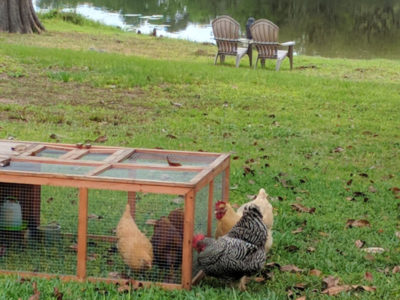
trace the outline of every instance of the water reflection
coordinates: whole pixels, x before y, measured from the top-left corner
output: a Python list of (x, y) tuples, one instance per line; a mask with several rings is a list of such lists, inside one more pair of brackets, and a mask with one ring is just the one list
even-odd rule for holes
[(146, 34), (151, 33), (155, 27), (159, 35), (175, 38), (186, 39), (199, 42), (213, 42), (210, 21), (218, 15), (227, 14), (236, 19), (242, 26), (242, 33), (248, 17), (252, 16), (256, 18), (268, 18), (280, 27), (280, 41), (295, 40), (297, 52), (301, 54), (325, 56), (329, 57), (372, 58), (376, 57), (400, 59), (400, 4), (400, 0), (334, 0), (330, 1), (310, 0), (271, 0), (267, 1), (249, 0), (132, 0), (34, 0), (37, 10), (44, 10), (53, 8), (66, 9), (72, 9), (81, 14), (95, 20), (111, 25), (118, 26), (125, 30), (138, 31)]

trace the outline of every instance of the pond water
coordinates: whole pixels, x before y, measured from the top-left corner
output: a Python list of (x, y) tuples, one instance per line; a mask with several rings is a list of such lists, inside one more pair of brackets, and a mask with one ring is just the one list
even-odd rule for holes
[(214, 43), (210, 21), (219, 15), (230, 15), (240, 23), (244, 34), (246, 21), (249, 17), (266, 18), (272, 21), (280, 27), (279, 40), (282, 42), (292, 40), (296, 41), (295, 51), (299, 54), (329, 57), (360, 58), (379, 58), (400, 59), (400, 0), (269, 0), (263, 1), (255, 0), (107, 0), (33, 0), (36, 11), (44, 11), (52, 9), (72, 10), (89, 18), (110, 25), (117, 26), (125, 30), (149, 34), (155, 27), (158, 35), (174, 38), (186, 39), (197, 42)]

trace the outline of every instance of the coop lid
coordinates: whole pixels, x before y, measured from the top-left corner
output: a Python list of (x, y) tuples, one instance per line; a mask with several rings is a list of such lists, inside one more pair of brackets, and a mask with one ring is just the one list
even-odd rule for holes
[[(0, 177), (9, 182), (36, 184), (44, 182), (51, 185), (65, 184), (69, 186), (96, 186), (103, 187), (106, 182), (114, 183), (114, 189), (126, 189), (126, 183), (146, 185), (131, 187), (150, 190), (154, 186), (169, 186), (168, 193), (184, 193), (186, 189), (205, 183), (229, 167), (229, 154), (187, 151), (100, 146), (87, 144), (65, 144), (47, 143), (17, 142), (5, 140), (0, 140)], [(70, 181), (65, 181), (69, 177)]]

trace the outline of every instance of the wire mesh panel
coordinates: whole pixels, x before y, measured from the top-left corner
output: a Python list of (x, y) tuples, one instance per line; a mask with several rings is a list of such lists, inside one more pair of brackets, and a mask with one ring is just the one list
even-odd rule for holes
[(0, 183), (0, 269), (14, 271), (22, 271), (70, 275), (74, 275), (76, 271), (76, 255), (74, 245), (77, 229), (77, 189), (33, 185)]
[(87, 275), (97, 277), (128, 278), (139, 280), (156, 282), (175, 283), (179, 284), (181, 280), (182, 243), (183, 233), (183, 209), (184, 201), (182, 197), (171, 195), (95, 190), (89, 190), (89, 197), (88, 248), (87, 265)]
[[(207, 185), (199, 191), (196, 195), (195, 211), (194, 234), (202, 234), (207, 235), (209, 229), (208, 225), (209, 207), (209, 203), (210, 187), (211, 186)], [(223, 180), (225, 173), (221, 172), (220, 174), (216, 176), (213, 182), (212, 196), (211, 211), (211, 227), (210, 233), (211, 237), (214, 237), (216, 226), (216, 221), (214, 212), (215, 210), (215, 205), (217, 201), (221, 201), (223, 196)], [(197, 251), (193, 250), (193, 275), (196, 275), (199, 270), (197, 263)]]

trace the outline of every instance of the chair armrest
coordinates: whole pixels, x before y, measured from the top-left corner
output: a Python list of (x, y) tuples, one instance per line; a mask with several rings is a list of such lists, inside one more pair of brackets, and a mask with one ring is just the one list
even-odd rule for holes
[(240, 42), (240, 40), (238, 39), (221, 38), (213, 38), (217, 41), (221, 41), (234, 42)]
[(249, 43), (253, 45), (267, 45), (280, 46), (281, 44), (277, 42), (265, 42), (250, 40), (250, 42)]
[(281, 46), (294, 46), (295, 45), (295, 41), (287, 41), (289, 42), (280, 43)]

